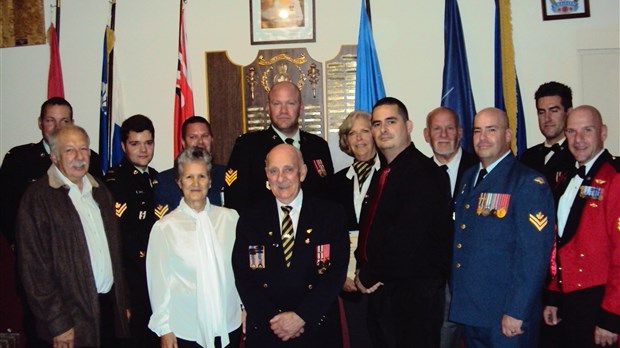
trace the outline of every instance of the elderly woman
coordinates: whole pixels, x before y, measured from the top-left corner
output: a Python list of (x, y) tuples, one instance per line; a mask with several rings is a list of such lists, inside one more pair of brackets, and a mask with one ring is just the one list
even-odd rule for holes
[(372, 178), (380, 168), (380, 163), (371, 131), (371, 115), (365, 111), (356, 110), (349, 114), (339, 128), (339, 145), (341, 150), (354, 158), (354, 162), (334, 175), (331, 180), (330, 187), (332, 195), (336, 201), (346, 208), (351, 246), (351, 254), (347, 277), (342, 289), (341, 296), (345, 308), (351, 348), (370, 347), (370, 340), (368, 336), (366, 325), (366, 297), (358, 292), (354, 284), (355, 268), (356, 263), (353, 254), (357, 246), (357, 240), (359, 232), (360, 212), (365, 199), (369, 196), (369, 189)]
[(148, 327), (159, 336), (162, 348), (203, 347), (238, 347), (242, 317), (240, 299), (235, 286), (231, 262), (231, 257), (238, 214), (233, 210), (211, 205), (207, 197), (210, 183), (211, 156), (204, 150), (197, 148), (188, 148), (179, 154), (174, 164), (175, 179), (183, 195), (178, 208), (154, 224), (150, 235), (146, 263), (148, 287), (153, 312)]

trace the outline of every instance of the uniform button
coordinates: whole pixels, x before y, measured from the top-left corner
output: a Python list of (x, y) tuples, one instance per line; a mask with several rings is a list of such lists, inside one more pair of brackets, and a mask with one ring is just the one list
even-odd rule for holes
[(141, 250), (140, 249), (139, 253), (138, 253), (140, 258), (144, 258), (145, 256), (145, 252)]
[(563, 267), (558, 267), (558, 271), (559, 269), (561, 272), (562, 268)]
[(466, 227), (466, 225), (465, 224), (461, 224), (460, 227), (463, 231)]
[(461, 266), (461, 264), (460, 263), (456, 263), (455, 266), (455, 268), (460, 268)]
[(456, 246), (457, 249), (461, 249), (462, 248), (462, 244), (461, 243), (457, 243)]
[(469, 209), (470, 207), (470, 205), (469, 204), (465, 204), (464, 208), (465, 206), (465, 209)]
[(584, 271), (580, 268), (579, 267), (578, 272), (582, 272)]
[(312, 290), (313, 289), (313, 285), (311, 284), (309, 284), (308, 287), (308, 289)]
[(579, 283), (577, 283), (577, 287), (581, 287), (581, 284)]
[(582, 252), (580, 255), (579, 253), (579, 257), (583, 258), (585, 256)]
[(560, 280), (557, 282), (561, 284), (562, 282), (562, 280)]
[(262, 286), (264, 287), (262, 288), (268, 288), (268, 284), (266, 283), (265, 282)]

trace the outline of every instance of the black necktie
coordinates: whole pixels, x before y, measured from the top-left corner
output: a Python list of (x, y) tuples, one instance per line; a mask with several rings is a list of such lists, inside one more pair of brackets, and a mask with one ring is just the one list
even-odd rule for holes
[(474, 186), (474, 188), (478, 186), (478, 185), (482, 180), (487, 173), (487, 170), (485, 168), (481, 168), (483, 169), (480, 169), (476, 182)]
[(575, 171), (575, 175), (577, 175), (583, 179), (587, 178), (586, 177), (586, 167), (583, 165), (582, 165)]
[(294, 143), (294, 139), (290, 138), (286, 138), (285, 141), (287, 144), (293, 145)]
[(450, 180), (449, 169), (448, 167), (445, 163), (444, 165), (441, 165), (440, 168), (442, 169), (445, 174), (444, 178), (444, 182), (447, 183), (448, 195), (448, 197), (452, 198), (451, 178)]

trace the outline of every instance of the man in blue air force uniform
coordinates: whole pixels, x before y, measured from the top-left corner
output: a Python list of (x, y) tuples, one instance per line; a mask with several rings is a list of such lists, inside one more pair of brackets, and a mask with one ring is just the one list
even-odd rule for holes
[(449, 319), (464, 325), (464, 340), (467, 347), (535, 347), (541, 316), (541, 291), (546, 273), (555, 225), (553, 197), (544, 176), (518, 162), (510, 150), (511, 133), (505, 113), (499, 109), (488, 108), (479, 112), (474, 118), (473, 145), (481, 163), (469, 169), (464, 175), (455, 204), (455, 232), (454, 236), (451, 285), (452, 297)]

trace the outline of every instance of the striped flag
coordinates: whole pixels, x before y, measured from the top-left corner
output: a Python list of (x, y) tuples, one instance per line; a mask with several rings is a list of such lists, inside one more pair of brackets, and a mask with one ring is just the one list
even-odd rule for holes
[(186, 39), (184, 27), (184, 0), (180, 0), (179, 42), (178, 47), (178, 63), (176, 83), (174, 110), (174, 157), (181, 151), (181, 128), (185, 119), (194, 115), (193, 96), (189, 81), (189, 69), (187, 65), (185, 43)]
[(47, 98), (58, 97), (64, 97), (64, 89), (60, 57), (59, 52), (57, 32), (52, 22), (47, 31), (48, 41), (50, 48), (50, 61), (48, 74), (47, 93)]
[(385, 91), (374, 42), (371, 26), (367, 11), (365, 0), (361, 0), (361, 7), (357, 48), (356, 69), (355, 100), (355, 110), (362, 110), (370, 112), (375, 102), (385, 96)]
[(467, 151), (472, 152), (472, 130), (473, 118), (476, 112), (468, 68), (466, 49), (459, 10), (457, 0), (445, 0), (444, 48), (444, 58), (443, 81), (441, 105), (450, 108), (456, 112), (459, 118), (459, 122), (463, 130), (463, 136), (461, 140), (461, 146)]
[(509, 126), (512, 131), (511, 149), (517, 157), (527, 148), (525, 122), (520, 90), (515, 65), (510, 6), (510, 0), (495, 0), (496, 6), (495, 39), (495, 107), (506, 111), (508, 116)]
[[(112, 64), (110, 59), (114, 48), (115, 38), (114, 31), (107, 25), (104, 36), (103, 49), (102, 80), (101, 91), (100, 123), (99, 146), (99, 151), (102, 161), (101, 165), (104, 172), (110, 167), (114, 166), (120, 162), (123, 156), (120, 138), (120, 126), (124, 118), (122, 90), (118, 72), (118, 60)], [(109, 93), (113, 93), (111, 99)], [(110, 100), (112, 105), (109, 105)]]

